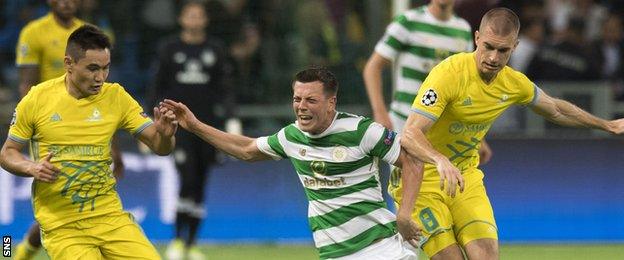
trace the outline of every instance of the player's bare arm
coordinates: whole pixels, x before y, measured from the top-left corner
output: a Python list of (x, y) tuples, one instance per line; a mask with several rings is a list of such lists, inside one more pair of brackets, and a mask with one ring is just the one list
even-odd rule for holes
[(624, 131), (624, 119), (613, 120), (609, 121), (595, 116), (587, 112), (573, 104), (564, 100), (551, 97), (544, 92), (540, 90), (536, 103), (532, 106), (533, 111), (554, 123), (565, 126), (599, 129), (614, 134), (622, 134)]
[(392, 130), (393, 128), (384, 99), (383, 95), (382, 76), (382, 72), (384, 68), (391, 64), (390, 60), (389, 60), (375, 52), (373, 53), (367, 62), (363, 72), (363, 76), (365, 83), (367, 93), (373, 114), (374, 120), (387, 128)]
[(401, 149), (401, 152), (397, 161), (394, 165), (398, 167), (402, 168), (401, 178), (403, 185), (401, 202), (397, 214), (397, 224), (398, 230), (402, 237), (414, 247), (418, 247), (417, 243), (421, 234), (421, 231), (411, 217), (421, 185), (423, 178), (423, 163), (407, 153), (405, 150)]
[(411, 113), (406, 122), (406, 125), (403, 131), (401, 141), (401, 145), (410, 155), (414, 156), (422, 161), (435, 164), (438, 172), (441, 178), (440, 183), (440, 187), (443, 191), (445, 187), (445, 182), (447, 182), (446, 189), (448, 195), (454, 197), (456, 193), (456, 185), (459, 184), (460, 192), (463, 192), (464, 188), (464, 180), (460, 172), (449, 160), (446, 156), (435, 150), (431, 144), (427, 139), (425, 135), (426, 131), (433, 125), (434, 121), (417, 113)]
[(189, 131), (195, 134), (218, 149), (238, 159), (245, 161), (252, 161), (269, 160), (271, 157), (261, 152), (256, 145), (256, 139), (241, 135), (227, 133), (219, 130), (204, 123), (197, 119), (187, 106), (182, 103), (171, 100), (165, 99), (163, 103), (162, 101), (160, 105), (166, 107), (175, 113), (180, 126)]
[(40, 82), (40, 70), (38, 65), (29, 65), (27, 66), (21, 66), (18, 68), (19, 88), (20, 97), (23, 97), (29, 92), (30, 88)]
[(15, 175), (23, 177), (32, 177), (39, 181), (47, 182), (50, 183), (55, 181), (60, 171), (59, 169), (52, 165), (50, 161), (53, 156), (52, 152), (49, 154), (39, 162), (34, 162), (24, 157), (24, 155), (20, 152), (24, 147), (25, 145), (7, 138), (0, 152), (0, 166)]
[(139, 134), (138, 139), (149, 147), (155, 153), (159, 155), (169, 155), (175, 146), (175, 132), (176, 132), (178, 123), (174, 113), (168, 109), (160, 108), (154, 108), (153, 112), (154, 114), (154, 124), (153, 124), (145, 129)]

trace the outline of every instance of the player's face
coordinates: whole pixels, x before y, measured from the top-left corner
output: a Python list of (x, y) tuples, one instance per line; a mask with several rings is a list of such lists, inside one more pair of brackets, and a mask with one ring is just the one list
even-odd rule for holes
[(77, 11), (79, 3), (79, 0), (48, 0), (48, 4), (49, 4), (51, 9), (54, 14), (64, 19), (69, 19), (74, 17)]
[(505, 36), (496, 35), (489, 27), (486, 27), (484, 31), (480, 32), (480, 31), (475, 32), (476, 52), (476, 57), (477, 67), (481, 76), (488, 80), (493, 78), (496, 74), (506, 66), (510, 58), (513, 51), (517, 45), (518, 42), (516, 33), (511, 33)]
[(80, 58), (76, 63), (71, 57), (66, 56), (65, 61), (67, 72), (67, 77), (69, 77), (70, 87), (78, 94), (78, 98), (82, 98), (98, 94), (101, 90), (102, 86), (107, 78), (110, 66), (110, 53), (108, 49), (92, 49), (85, 52), (85, 57)]
[(179, 22), (182, 28), (188, 30), (204, 30), (208, 23), (208, 18), (204, 9), (201, 5), (197, 4), (190, 4), (185, 6), (182, 11), (179, 18)]
[(336, 96), (328, 96), (323, 92), (324, 88), (322, 82), (318, 81), (306, 83), (295, 82), (293, 89), (294, 93), (293, 98), (293, 108), (297, 119), (297, 123), (300, 129), (311, 134), (320, 134), (328, 128), (333, 120), (335, 112)]

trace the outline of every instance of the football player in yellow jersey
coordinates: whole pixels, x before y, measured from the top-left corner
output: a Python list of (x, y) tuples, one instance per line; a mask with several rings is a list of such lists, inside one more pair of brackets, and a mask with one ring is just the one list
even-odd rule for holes
[[(470, 259), (499, 259), (497, 229), (492, 209), (483, 184), (483, 173), (477, 167), (479, 163), (478, 146), (493, 122), (505, 109), (514, 104), (528, 105), (537, 113), (549, 120), (560, 125), (600, 129), (617, 135), (624, 132), (624, 119), (609, 121), (598, 118), (570, 103), (547, 95), (524, 75), (506, 66), (509, 59), (518, 42), (519, 20), (515, 13), (505, 8), (496, 8), (487, 12), (482, 19), (479, 29), (475, 34), (476, 52), (464, 53), (449, 57), (433, 69), (419, 89), (400, 142), (407, 152), (426, 162), (423, 182), (411, 217), (421, 225), (424, 236), (422, 248), (433, 259), (464, 259), (464, 254)], [(400, 204), (400, 188), (393, 194)], [(402, 213), (397, 219), (410, 217)], [(459, 193), (456, 191), (459, 183)]]
[[(24, 97), (33, 85), (62, 76), (65, 72), (63, 62), (67, 40), (70, 34), (85, 23), (75, 17), (78, 7), (78, 0), (49, 0), (50, 12), (45, 16), (30, 22), (21, 30), (16, 49), (16, 64), (18, 69), (19, 91), (20, 97)], [(39, 225), (35, 223), (29, 229), (23, 240), (16, 248), (14, 259), (19, 260), (28, 260), (32, 258), (41, 246)], [(119, 151), (113, 151), (115, 173), (120, 175), (123, 165)]]
[(72, 32), (85, 23), (81, 20), (75, 17), (78, 6), (78, 0), (48, 0), (50, 7), (50, 12), (44, 16), (27, 24), (20, 33), (19, 40), (16, 47), (16, 64), (18, 68), (19, 78), (19, 89), (21, 97), (25, 96), (32, 86), (47, 80), (61, 76), (65, 73), (63, 61), (67, 39)]
[[(79, 0), (49, 0), (50, 12), (45, 16), (29, 23), (21, 31), (16, 50), (16, 64), (18, 68), (19, 80), (18, 88), (20, 97), (24, 97), (33, 85), (61, 76), (65, 73), (63, 62), (67, 40), (71, 33), (86, 22), (75, 17), (78, 7)], [(23, 241), (17, 246), (14, 256), (15, 260), (30, 260), (41, 246), (39, 224), (33, 224), (28, 231)], [(121, 176), (123, 172), (123, 163), (120, 150), (116, 147), (116, 139), (113, 138), (113, 171), (116, 176)]]
[[(105, 34), (95, 26), (85, 25), (72, 32), (68, 40), (64, 62), (66, 74), (62, 76), (37, 85), (18, 103), (7, 139), (0, 152), (0, 165), (15, 175), (34, 178), (32, 199), (35, 216), (41, 227), (43, 245), (51, 259), (160, 259), (158, 253), (129, 214), (123, 211), (119, 197), (114, 188), (116, 181), (109, 166), (111, 161), (110, 146), (112, 137), (117, 129), (123, 129), (131, 133), (153, 150), (156, 154), (163, 155), (170, 153), (175, 145), (175, 134), (177, 127), (174, 114), (170, 111), (154, 108), (154, 121), (147, 117), (138, 103), (118, 84), (106, 83), (110, 65), (110, 42)], [(30, 141), (31, 160), (24, 158), (19, 151)]]

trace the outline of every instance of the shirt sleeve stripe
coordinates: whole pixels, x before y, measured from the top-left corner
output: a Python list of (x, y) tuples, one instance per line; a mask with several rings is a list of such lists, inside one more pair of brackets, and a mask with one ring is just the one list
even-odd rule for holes
[(10, 134), (8, 136), (9, 140), (10, 139), (21, 144), (25, 144), (28, 143), (29, 139), (26, 139)]
[(414, 112), (422, 115), (434, 121), (437, 121), (438, 117), (433, 114), (430, 113), (426, 111), (421, 110), (416, 108), (412, 108), (412, 112)]
[(143, 124), (143, 125), (139, 127), (135, 133), (133, 133), (134, 138), (135, 137), (139, 135), (142, 131), (154, 123), (152, 122), (154, 121), (150, 121)]
[(541, 91), (541, 90), (535, 83), (534, 86), (534, 96), (530, 103), (531, 106), (535, 105), (537, 102), (539, 95), (539, 94)]

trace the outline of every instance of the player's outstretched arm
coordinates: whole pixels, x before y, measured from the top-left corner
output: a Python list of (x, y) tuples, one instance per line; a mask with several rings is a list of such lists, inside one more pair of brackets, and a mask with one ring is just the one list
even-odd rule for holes
[(197, 119), (187, 106), (182, 103), (166, 99), (160, 105), (174, 112), (181, 127), (193, 133), (218, 149), (238, 159), (246, 161), (253, 161), (268, 160), (272, 158), (260, 151), (256, 145), (256, 139), (241, 135), (227, 133), (203, 123)]
[(138, 139), (149, 147), (155, 153), (159, 155), (167, 155), (172, 152), (175, 145), (175, 132), (177, 131), (178, 123), (176, 120), (175, 115), (172, 111), (166, 108), (160, 108), (154, 107), (153, 111), (154, 115), (154, 123), (145, 129), (139, 134)]
[(615, 134), (622, 134), (624, 131), (624, 119), (613, 120), (609, 121), (595, 116), (567, 101), (551, 97), (544, 92), (540, 90), (536, 103), (532, 107), (533, 111), (554, 123), (565, 126), (598, 129)]
[(460, 192), (463, 192), (464, 188), (464, 181), (460, 171), (452, 164), (446, 156), (435, 150), (425, 136), (425, 132), (433, 125), (434, 121), (417, 113), (411, 113), (406, 122), (405, 128), (402, 133), (401, 144), (402, 148), (406, 150), (410, 155), (414, 156), (424, 162), (435, 164), (439, 173), (441, 178), (440, 183), (440, 188), (443, 190), (445, 186), (445, 182), (447, 182), (446, 189), (449, 196), (454, 197), (456, 193), (456, 187), (459, 183)]
[(401, 149), (401, 152), (395, 166), (401, 167), (401, 178), (403, 186), (402, 193), (402, 200), (397, 213), (397, 224), (398, 230), (402, 237), (414, 247), (418, 247), (417, 243), (421, 234), (421, 231), (411, 217), (421, 185), (423, 178), (423, 163), (415, 158), (409, 155), (405, 150)]
[(374, 120), (392, 131), (393, 128), (385, 103), (383, 95), (382, 78), (382, 72), (385, 67), (390, 64), (390, 61), (379, 54), (374, 51), (366, 64), (363, 71), (363, 76), (367, 93), (373, 114)]
[(50, 161), (54, 154), (50, 153), (39, 162), (34, 162), (24, 157), (24, 155), (19, 152), (23, 149), (24, 145), (8, 138), (0, 151), (0, 165), (6, 170), (17, 176), (26, 177), (34, 177), (36, 180), (50, 183), (55, 181), (60, 171), (59, 169), (52, 165)]

